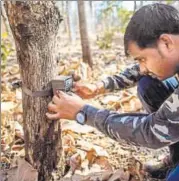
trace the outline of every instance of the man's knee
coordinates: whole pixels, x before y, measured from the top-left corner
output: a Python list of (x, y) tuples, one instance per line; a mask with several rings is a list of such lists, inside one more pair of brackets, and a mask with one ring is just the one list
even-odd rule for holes
[(172, 170), (169, 174), (168, 178), (165, 180), (170, 181), (178, 181), (179, 179), (179, 164), (177, 167)]

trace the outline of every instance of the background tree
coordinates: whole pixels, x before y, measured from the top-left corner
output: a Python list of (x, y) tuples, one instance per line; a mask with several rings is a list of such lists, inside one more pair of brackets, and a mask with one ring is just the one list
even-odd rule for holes
[(71, 2), (70, 1), (66, 1), (66, 17), (67, 21), (68, 33), (70, 43), (72, 40), (72, 33), (71, 30), (72, 32), (71, 28), (72, 29), (70, 21), (70, 4)]
[(87, 29), (90, 41), (90, 43), (92, 39), (94, 43), (95, 37), (94, 39), (95, 31), (95, 24), (93, 6), (93, 1), (87, 1), (85, 2), (86, 8), (86, 21), (88, 22), (87, 24), (87, 28), (89, 29)]
[(7, 17), (5, 11), (3, 3), (1, 6), (1, 15), (3, 26), (4, 27), (6, 32), (7, 32), (8, 35), (11, 35), (11, 32), (8, 24)]
[(67, 6), (66, 1), (56, 1), (56, 4), (59, 9), (61, 14), (62, 14), (63, 18), (63, 23), (62, 21), (61, 26), (63, 30), (62, 32), (65, 33), (69, 32), (68, 31), (67, 17), (66, 4)]
[(93, 64), (93, 62), (92, 61), (90, 45), (88, 37), (87, 26), (86, 22), (85, 9), (84, 1), (83, 0), (79, 0), (78, 2), (78, 6), (79, 22), (80, 32), (81, 42), (83, 58), (83, 62), (88, 63), (91, 68)]
[[(5, 1), (5, 6), (11, 29), (15, 40), (17, 55), (17, 59), (19, 63), (21, 73), (22, 85), (32, 91), (37, 91), (50, 88), (46, 85), (56, 76), (56, 67), (57, 67), (55, 58), (56, 44), (56, 38), (61, 20), (61, 16), (53, 1), (16, 1), (15, 2), (9, 1)], [(62, 175), (64, 168), (63, 160), (60, 122), (54, 121), (48, 124), (45, 114), (47, 111), (47, 105), (51, 100), (51, 96), (47, 97), (32, 97), (22, 92), (23, 100), (22, 99), (23, 106), (23, 117), (25, 144), (25, 158), (33, 167), (37, 169), (39, 174), (38, 179), (40, 181), (48, 181), (52, 180), (52, 173), (57, 169), (59, 174)]]
[(139, 7), (140, 9), (143, 5), (143, 1), (140, 1), (140, 5)]
[(133, 9), (134, 13), (137, 9), (137, 1), (134, 1), (134, 11)]

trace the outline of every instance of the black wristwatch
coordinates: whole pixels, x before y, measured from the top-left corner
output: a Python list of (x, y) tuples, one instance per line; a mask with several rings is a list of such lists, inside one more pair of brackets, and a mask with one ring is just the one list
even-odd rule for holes
[(84, 125), (85, 124), (87, 119), (86, 120), (86, 115), (84, 111), (80, 110), (76, 115), (76, 119), (77, 123), (82, 124), (80, 125)]

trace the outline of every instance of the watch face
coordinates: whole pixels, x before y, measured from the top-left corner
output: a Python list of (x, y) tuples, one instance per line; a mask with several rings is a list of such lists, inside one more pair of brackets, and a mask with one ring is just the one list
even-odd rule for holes
[(76, 119), (78, 123), (83, 124), (85, 123), (85, 117), (83, 113), (81, 112), (80, 112), (76, 115)]

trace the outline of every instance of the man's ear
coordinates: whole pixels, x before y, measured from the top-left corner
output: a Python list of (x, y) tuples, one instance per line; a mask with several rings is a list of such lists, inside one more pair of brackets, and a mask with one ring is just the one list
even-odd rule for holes
[(158, 46), (160, 50), (169, 51), (169, 52), (173, 50), (174, 46), (174, 42), (171, 35), (167, 34), (164, 34), (160, 35), (158, 42)]

